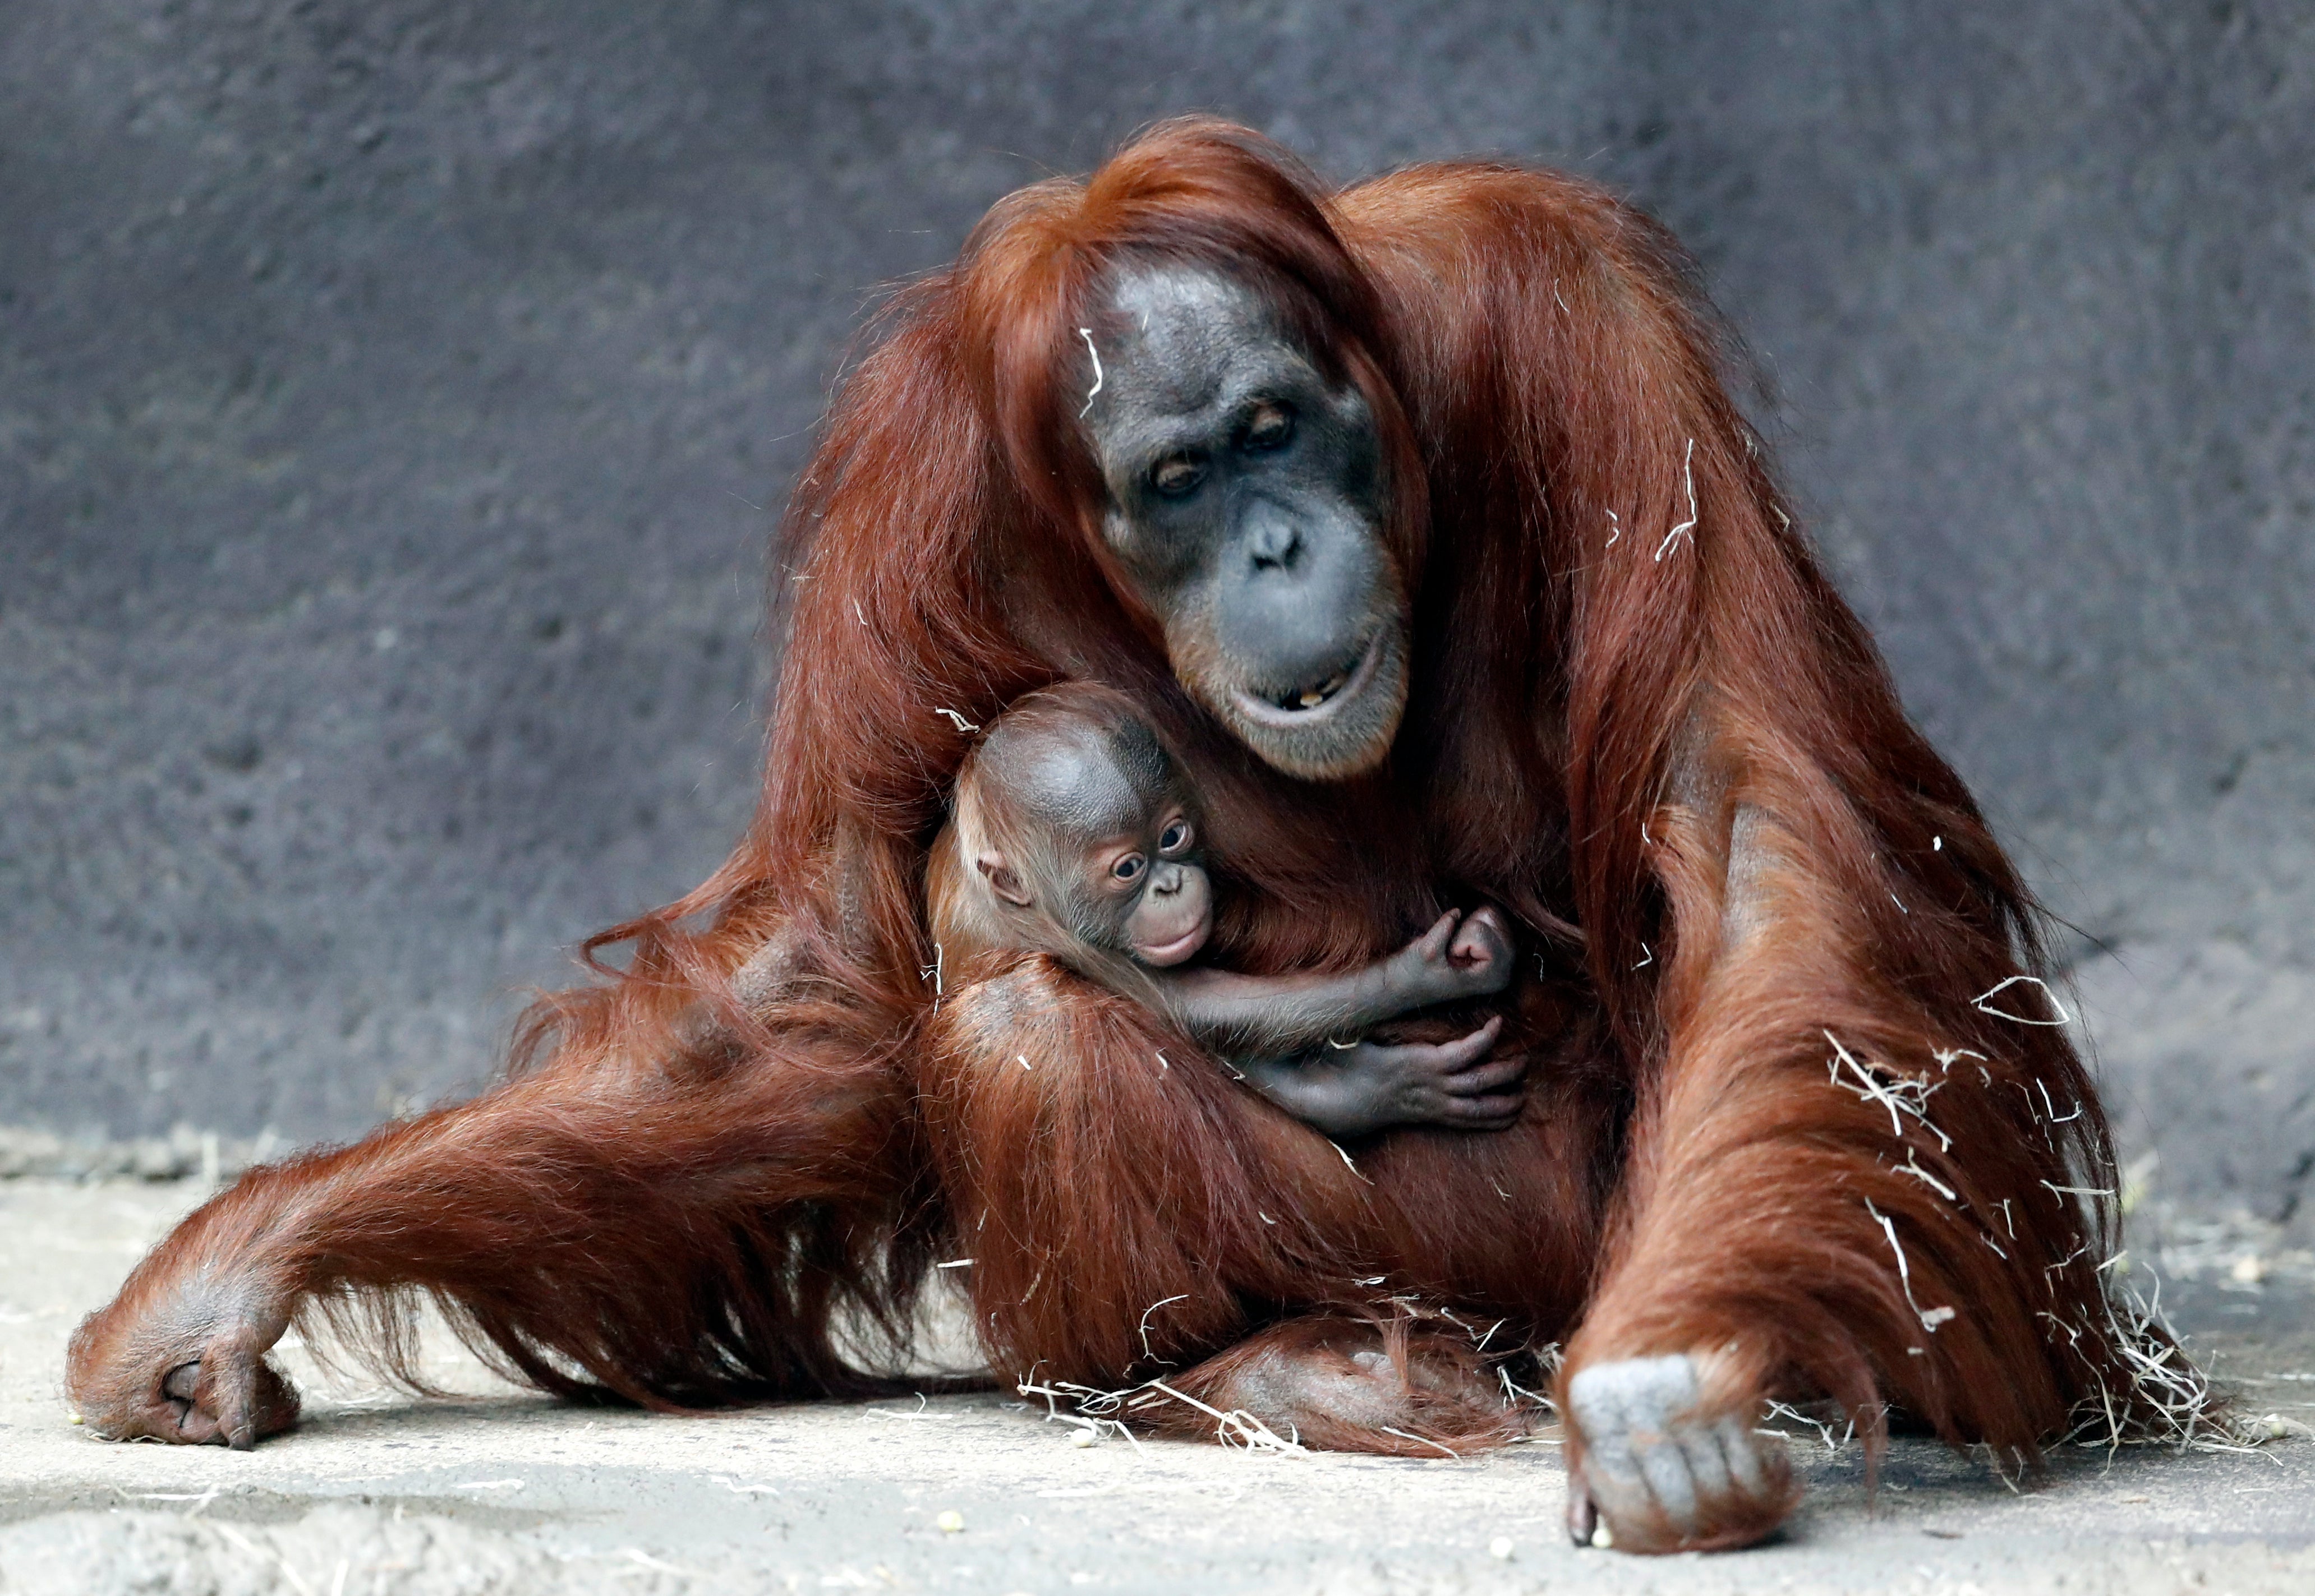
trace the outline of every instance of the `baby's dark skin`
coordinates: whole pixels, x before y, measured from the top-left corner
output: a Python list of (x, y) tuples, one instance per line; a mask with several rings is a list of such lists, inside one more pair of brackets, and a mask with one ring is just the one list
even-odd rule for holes
[(960, 909), (949, 935), (961, 942), (1003, 943), (1033, 921), (1090, 954), (1094, 969), (1131, 962), (1145, 979), (1119, 983), (1122, 989), (1155, 988), (1171, 1018), (1285, 1112), (1333, 1137), (1356, 1137), (1402, 1124), (1499, 1130), (1516, 1122), (1523, 1102), (1523, 1062), (1488, 1057), (1503, 1024), (1499, 1015), (1450, 1042), (1375, 1042), (1368, 1029), (1435, 1005), (1500, 993), (1513, 978), (1513, 944), (1499, 910), (1450, 911), (1398, 952), (1353, 972), (1260, 977), (1190, 965), (1212, 928), (1212, 891), (1201, 848), (1193, 792), (1172, 759), (1143, 725), (1117, 716), (1076, 715), (1047, 703), (1037, 714), (1000, 719), (960, 783), (960, 808), (971, 807), (982, 836), (969, 856), (945, 866), (979, 904), (969, 935)]
[(1175, 1018), (1193, 1034), (1220, 1050), (1246, 1081), (1291, 1113), (1333, 1137), (1357, 1137), (1397, 1125), (1424, 1124), (1477, 1130), (1505, 1129), (1518, 1118), (1522, 1100), (1521, 1060), (1489, 1057), (1503, 1024), (1498, 1015), (1466, 1035), (1445, 1042), (1380, 1042), (1358, 1034), (1367, 1028), (1439, 1003), (1499, 992), (1512, 977), (1512, 945), (1495, 909), (1484, 908), (1465, 918), (1450, 911), (1397, 954), (1344, 976), (1257, 978), (1206, 969), (1181, 971), (1164, 980)]

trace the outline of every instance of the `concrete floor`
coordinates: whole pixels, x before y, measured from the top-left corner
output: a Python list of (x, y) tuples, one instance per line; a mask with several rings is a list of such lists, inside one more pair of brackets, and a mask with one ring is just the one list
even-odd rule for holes
[[(73, 1184), (22, 1179), (0, 1184), (0, 1591), (371, 1596), (372, 1592), (829, 1591), (1060, 1592), (2017, 1591), (2305, 1592), (2315, 1589), (2315, 1445), (2285, 1440), (2248, 1456), (2066, 1453), (2041, 1483), (2016, 1494), (1976, 1464), (1919, 1441), (1899, 1441), (1868, 1503), (1858, 1450), (1800, 1445), (1807, 1501), (1777, 1543), (1739, 1555), (1654, 1561), (1568, 1547), (1559, 1530), (1565, 1479), (1548, 1439), (1471, 1461), (1257, 1457), (1189, 1443), (1071, 1445), (1070, 1431), (1007, 1395), (759, 1411), (693, 1420), (563, 1407), (495, 1384), (446, 1341), (430, 1346), (430, 1365), (459, 1396), (421, 1403), (319, 1374), (304, 1348), (285, 1352), (309, 1399), (304, 1427), (251, 1453), (102, 1444), (71, 1423), (58, 1390), (64, 1339), (198, 1192), (192, 1183)], [(2160, 1257), (2174, 1317), (2257, 1412), (2315, 1419), (2315, 1268), (2250, 1231), (2180, 1228)]]

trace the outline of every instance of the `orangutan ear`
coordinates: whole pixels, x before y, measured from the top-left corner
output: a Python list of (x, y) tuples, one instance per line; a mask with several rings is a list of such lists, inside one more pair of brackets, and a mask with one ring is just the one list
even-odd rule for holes
[(1033, 907), (1033, 900), (1023, 886), (1015, 872), (1000, 854), (989, 852), (980, 855), (976, 861), (977, 867), (998, 896), (1008, 902), (1024, 909)]

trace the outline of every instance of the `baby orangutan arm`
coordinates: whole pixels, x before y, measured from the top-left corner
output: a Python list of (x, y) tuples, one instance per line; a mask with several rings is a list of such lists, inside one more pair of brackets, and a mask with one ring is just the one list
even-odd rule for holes
[(1268, 1059), (1296, 1054), (1436, 1003), (1502, 991), (1512, 977), (1512, 944), (1497, 911), (1483, 907), (1466, 918), (1450, 910), (1400, 952), (1352, 973), (1257, 977), (1207, 968), (1156, 973), (1173, 1019), (1194, 1038), (1234, 1056), (1241, 1052)]
[(1468, 1130), (1500, 1130), (1516, 1122), (1523, 1102), (1521, 1082), (1525, 1061), (1487, 1058), (1503, 1023), (1499, 1015), (1465, 1036), (1442, 1043), (1382, 1043), (1362, 1039), (1346, 1048), (1326, 1045), (1299, 1058), (1240, 1060), (1234, 1066), (1246, 1081), (1288, 1113), (1331, 1137), (1355, 1137), (1398, 1125), (1426, 1124)]

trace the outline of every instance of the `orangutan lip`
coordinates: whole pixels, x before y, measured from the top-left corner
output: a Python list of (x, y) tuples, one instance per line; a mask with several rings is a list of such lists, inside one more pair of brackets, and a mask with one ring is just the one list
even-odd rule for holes
[(1266, 727), (1285, 729), (1307, 726), (1331, 717), (1345, 703), (1356, 699), (1375, 677), (1384, 652), (1385, 634), (1379, 631), (1370, 639), (1356, 664), (1346, 670), (1336, 670), (1317, 682), (1277, 696), (1238, 690), (1234, 694), (1239, 706), (1248, 718)]
[(1161, 967), (1186, 960), (1202, 945), (1207, 935), (1207, 927), (1201, 926), (1172, 942), (1156, 946), (1145, 946), (1137, 950), (1146, 962)]

